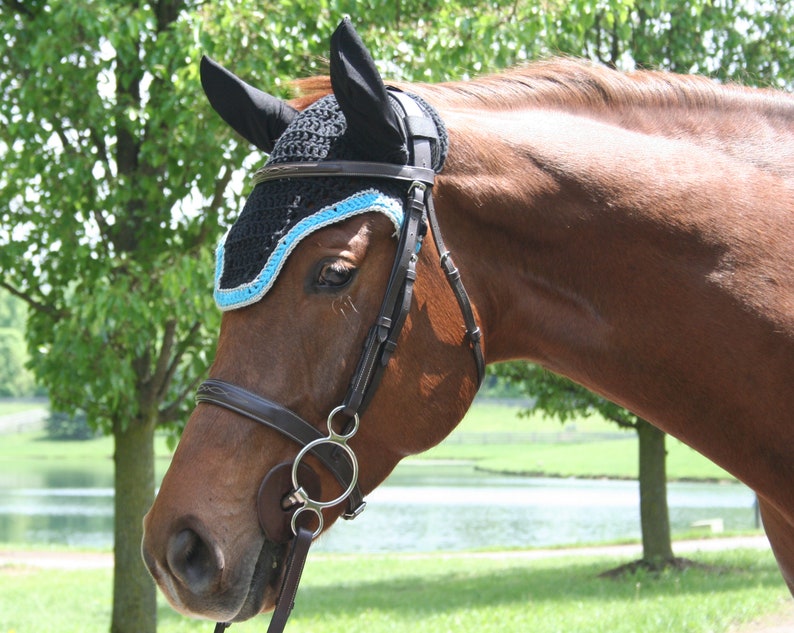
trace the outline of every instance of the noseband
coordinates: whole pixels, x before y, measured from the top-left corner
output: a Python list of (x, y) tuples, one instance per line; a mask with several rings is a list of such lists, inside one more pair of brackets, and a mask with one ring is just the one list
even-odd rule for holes
[[(411, 165), (350, 161), (298, 162), (265, 166), (253, 175), (254, 184), (280, 179), (322, 177), (363, 177), (402, 181), (408, 184), (407, 200), (395, 258), (379, 313), (365, 340), (363, 351), (343, 402), (329, 414), (324, 433), (287, 408), (227, 382), (210, 378), (199, 386), (195, 401), (221, 406), (278, 431), (303, 447), (292, 462), (276, 466), (264, 479), (258, 497), (260, 524), (268, 539), (276, 543), (293, 542), (282, 587), (268, 633), (281, 632), (291, 610), (301, 571), (310, 543), (323, 529), (322, 509), (346, 502), (345, 520), (355, 518), (366, 506), (358, 484), (358, 465), (356, 457), (348, 442), (358, 430), (360, 416), (371, 401), (394, 350), (411, 305), (416, 263), (423, 239), (429, 227), (440, 255), (440, 264), (458, 302), (465, 324), (467, 337), (474, 356), (479, 384), (483, 381), (485, 370), (480, 331), (458, 270), (444, 244), (434, 209), (432, 194), (435, 173), (431, 166), (431, 141), (438, 138), (435, 124), (412, 98), (404, 93), (389, 89), (402, 109), (402, 119), (411, 152)], [(330, 501), (317, 501), (319, 486), (318, 477), (303, 460), (311, 452), (333, 475), (344, 492)], [(318, 518), (314, 531), (299, 524), (298, 517), (305, 512)], [(220, 633), (229, 625), (220, 622), (214, 631)]]

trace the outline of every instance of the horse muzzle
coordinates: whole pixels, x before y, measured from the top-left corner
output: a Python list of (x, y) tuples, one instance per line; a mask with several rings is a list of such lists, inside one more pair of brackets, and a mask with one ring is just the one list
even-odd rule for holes
[[(184, 516), (172, 522), (165, 531), (158, 530), (156, 504), (145, 518), (145, 534), (142, 546), (143, 558), (151, 574), (173, 607), (184, 614), (226, 622), (241, 621), (273, 608), (278, 598), (289, 544), (294, 537), (293, 518), (299, 507), (289, 502), (292, 485), (292, 464), (284, 463), (273, 468), (263, 480), (257, 496), (257, 513), (261, 532), (240, 549), (240, 542), (246, 540), (241, 536), (232, 543), (221, 543), (205, 523), (195, 515)], [(298, 468), (302, 490), (318, 499), (322, 489), (320, 479), (313, 469), (302, 462)], [(314, 531), (315, 526), (311, 526), (312, 514), (299, 517), (301, 526)]]
[(142, 547), (144, 561), (160, 589), (174, 608), (185, 615), (227, 622), (242, 621), (274, 607), (277, 597), (287, 545), (273, 542), (263, 536), (241, 549), (235, 547), (233, 552), (220, 544), (201, 521), (194, 517), (186, 517), (178, 521), (163, 540), (157, 539), (150, 523), (151, 511), (145, 520), (146, 529)]

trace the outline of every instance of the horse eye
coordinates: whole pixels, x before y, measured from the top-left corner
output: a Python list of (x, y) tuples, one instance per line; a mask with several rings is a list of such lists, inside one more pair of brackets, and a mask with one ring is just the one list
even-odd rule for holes
[(323, 289), (338, 289), (347, 286), (352, 280), (356, 272), (355, 268), (339, 260), (325, 261), (320, 265), (316, 279), (316, 287)]

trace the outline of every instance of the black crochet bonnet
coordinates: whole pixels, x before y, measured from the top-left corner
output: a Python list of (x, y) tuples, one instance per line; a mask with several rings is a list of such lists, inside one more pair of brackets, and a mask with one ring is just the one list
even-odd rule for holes
[[(251, 192), (239, 217), (219, 244), (216, 255), (215, 299), (221, 310), (231, 310), (259, 301), (273, 285), (289, 254), (303, 238), (318, 229), (365, 212), (381, 212), (390, 218), (399, 232), (408, 184), (380, 179), (343, 177), (317, 177), (276, 180), (259, 183)], [(290, 162), (334, 160), (355, 160), (361, 156), (347, 132), (347, 122), (333, 95), (321, 99), (298, 115), (283, 133), (275, 145), (266, 165)], [(436, 125), (440, 141), (433, 144), (433, 168), (438, 173), (443, 166), (448, 144), (446, 129), (437, 112), (423, 100), (411, 95)], [(402, 159), (402, 164), (407, 163), (407, 148)]]

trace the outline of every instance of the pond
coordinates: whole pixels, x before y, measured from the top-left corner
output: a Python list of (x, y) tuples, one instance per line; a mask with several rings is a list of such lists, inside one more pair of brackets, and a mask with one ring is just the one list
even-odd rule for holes
[[(340, 522), (315, 545), (315, 551), (338, 552), (404, 552), (550, 546), (640, 538), (638, 482), (630, 481), (528, 478), (489, 474), (477, 471), (469, 465), (409, 461), (398, 467), (390, 478), (369, 496), (367, 510), (353, 522)], [(107, 468), (57, 468), (43, 461), (32, 471), (11, 473), (0, 471), (0, 542), (108, 547), (112, 545), (113, 498), (112, 479)], [(674, 482), (667, 486), (672, 532), (691, 531), (694, 522), (720, 518), (728, 530), (755, 528), (754, 494), (741, 484), (694, 483)]]

